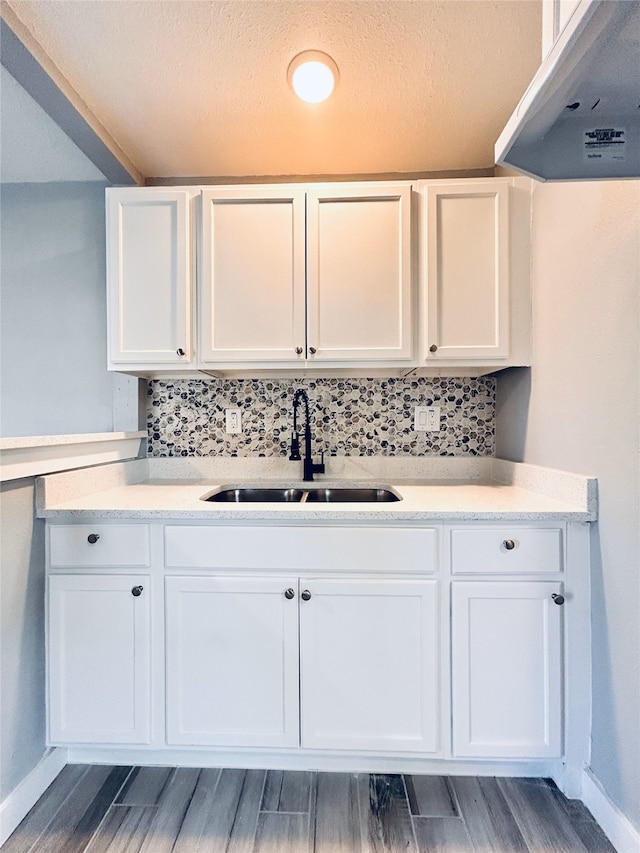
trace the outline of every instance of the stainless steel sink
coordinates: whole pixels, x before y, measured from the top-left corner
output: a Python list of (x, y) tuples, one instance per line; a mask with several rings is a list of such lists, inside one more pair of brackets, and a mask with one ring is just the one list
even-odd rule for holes
[(395, 502), (402, 499), (395, 490), (385, 487), (323, 487), (308, 490), (306, 501), (311, 502), (334, 503), (370, 503)]
[(234, 503), (369, 503), (395, 502), (403, 499), (393, 488), (380, 486), (364, 487), (349, 486), (295, 487), (264, 487), (242, 486), (225, 486), (203, 495), (201, 500), (209, 502)]
[(300, 502), (304, 492), (295, 488), (265, 488), (243, 487), (230, 487), (217, 490), (202, 497), (203, 501), (236, 503), (253, 502)]

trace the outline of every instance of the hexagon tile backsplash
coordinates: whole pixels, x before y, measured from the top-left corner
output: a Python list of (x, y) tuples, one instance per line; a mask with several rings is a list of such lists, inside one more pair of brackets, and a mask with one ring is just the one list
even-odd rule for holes
[[(323, 450), (329, 455), (350, 456), (426, 456), (494, 456), (495, 379), (491, 377), (469, 378), (419, 378), (399, 379), (221, 379), (149, 380), (147, 406), (148, 450), (149, 456), (288, 456), (292, 425), (292, 404), (294, 391), (299, 387), (307, 389), (310, 402), (314, 455)], [(415, 406), (439, 406), (441, 429), (433, 432), (418, 432), (413, 429)], [(225, 408), (240, 408), (242, 417), (242, 433), (237, 435), (225, 433)], [(302, 432), (305, 417), (301, 408), (299, 428)]]

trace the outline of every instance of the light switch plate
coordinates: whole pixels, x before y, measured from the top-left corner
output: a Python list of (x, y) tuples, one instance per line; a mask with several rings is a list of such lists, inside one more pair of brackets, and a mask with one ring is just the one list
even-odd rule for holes
[(440, 428), (440, 406), (428, 407), (416, 406), (414, 412), (414, 429), (417, 431), (438, 431)]

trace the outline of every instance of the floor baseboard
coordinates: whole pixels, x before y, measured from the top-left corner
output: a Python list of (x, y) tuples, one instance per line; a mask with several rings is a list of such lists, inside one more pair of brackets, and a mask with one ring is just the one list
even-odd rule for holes
[(640, 849), (640, 833), (636, 830), (628, 819), (610, 799), (590, 769), (585, 767), (582, 783), (582, 800), (607, 836), (618, 853), (637, 853)]
[(62, 770), (67, 762), (67, 749), (54, 748), (47, 751), (43, 757), (33, 769), (0, 805), (0, 845), (3, 844)]

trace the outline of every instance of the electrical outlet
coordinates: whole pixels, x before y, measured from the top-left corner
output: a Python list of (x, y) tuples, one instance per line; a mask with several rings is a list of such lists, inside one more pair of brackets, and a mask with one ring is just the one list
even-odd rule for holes
[(417, 431), (438, 431), (440, 428), (440, 406), (428, 407), (416, 406), (414, 412), (414, 429)]
[(242, 432), (241, 417), (241, 409), (225, 409), (225, 431), (229, 434), (239, 434)]

